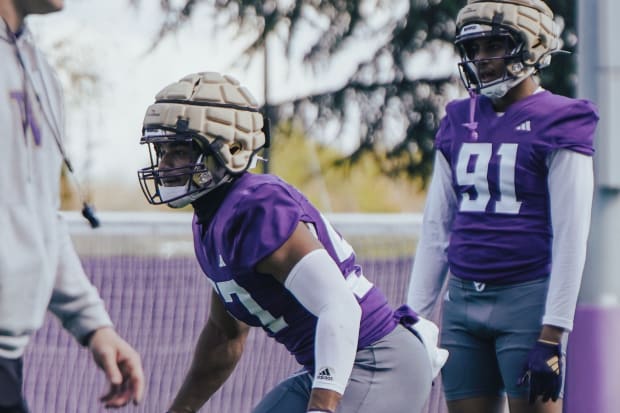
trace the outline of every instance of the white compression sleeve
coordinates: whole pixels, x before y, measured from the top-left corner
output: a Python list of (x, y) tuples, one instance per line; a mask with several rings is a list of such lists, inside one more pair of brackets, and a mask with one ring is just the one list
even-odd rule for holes
[(408, 290), (407, 304), (424, 317), (430, 318), (446, 277), (448, 268), (446, 251), (448, 246), (451, 225), (457, 206), (457, 198), (452, 185), (450, 166), (444, 156), (438, 151), (436, 154), (432, 179), (428, 193), (424, 210), (421, 236), (415, 254), (414, 263)]
[(343, 394), (349, 379), (352, 370), (357, 348), (361, 315), (361, 309), (353, 293), (348, 287), (342, 274), (334, 261), (324, 249), (317, 249), (304, 256), (292, 269), (285, 281), (285, 286), (305, 308), (318, 318), (315, 340), (315, 371), (313, 388), (324, 388)]
[(585, 262), (588, 235), (590, 226), (591, 211), (593, 192), (593, 162), (592, 157), (569, 150), (557, 150), (550, 159), (548, 182), (550, 197), (550, 208), (553, 231), (552, 264), (543, 324), (561, 327), (568, 331), (572, 330), (573, 320)]

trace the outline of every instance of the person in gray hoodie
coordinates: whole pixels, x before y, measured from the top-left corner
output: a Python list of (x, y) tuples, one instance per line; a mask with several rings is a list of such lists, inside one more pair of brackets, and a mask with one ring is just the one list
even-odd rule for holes
[(117, 334), (97, 290), (87, 278), (58, 209), (60, 204), (60, 178), (62, 162), (66, 159), (63, 148), (63, 102), (60, 85), (52, 69), (35, 45), (23, 19), (30, 14), (45, 14), (63, 9), (63, 0), (0, 0), (0, 59), (2, 66), (0, 77), (0, 122), (1, 126), (0, 173), (0, 226), (2, 233), (0, 240), (0, 412), (29, 412), (22, 390), (23, 352), (34, 332), (41, 327), (48, 308), (79, 343), (89, 348), (97, 365), (104, 371), (109, 383), (109, 390), (100, 400), (108, 407), (121, 407), (132, 401), (138, 404), (144, 391), (144, 376), (139, 354)]

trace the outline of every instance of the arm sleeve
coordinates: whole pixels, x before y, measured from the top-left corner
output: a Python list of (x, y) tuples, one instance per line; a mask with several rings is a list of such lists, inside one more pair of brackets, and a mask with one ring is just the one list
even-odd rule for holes
[(343, 394), (352, 371), (358, 343), (360, 321), (362, 311), (353, 293), (347, 286), (344, 278), (337, 265), (324, 249), (317, 249), (304, 256), (293, 268), (285, 281), (285, 286), (306, 309), (318, 318), (315, 336), (315, 371), (313, 388), (321, 388), (331, 390)]
[(422, 231), (415, 255), (414, 263), (409, 285), (407, 303), (424, 317), (430, 318), (435, 304), (443, 286), (447, 274), (448, 266), (446, 250), (449, 242), (451, 225), (457, 205), (457, 198), (452, 186), (451, 173), (450, 167), (445, 157), (438, 151), (436, 155), (432, 179), (428, 193), (423, 216)]
[(78, 256), (74, 248), (65, 224), (59, 215), (58, 231), (59, 243), (57, 275), (50, 302), (49, 308), (60, 320), (64, 328), (68, 330), (80, 343), (85, 344), (84, 340), (92, 331), (105, 326), (112, 326), (111, 320), (104, 307), (104, 303), (94, 285), (88, 280)]
[(570, 150), (558, 150), (551, 155), (548, 182), (550, 197), (550, 207), (553, 230), (552, 266), (544, 316), (542, 322), (546, 325), (551, 325), (563, 328), (568, 331), (572, 330), (574, 315), (585, 262), (590, 223), (593, 192), (593, 164), (592, 157)]

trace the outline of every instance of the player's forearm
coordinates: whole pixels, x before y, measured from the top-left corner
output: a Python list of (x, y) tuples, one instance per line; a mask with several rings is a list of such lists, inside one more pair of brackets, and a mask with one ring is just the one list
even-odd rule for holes
[(539, 338), (539, 339), (547, 342), (560, 343), (565, 330), (560, 327), (549, 325), (543, 325)]
[(342, 396), (338, 393), (331, 390), (318, 388), (314, 388), (311, 393), (308, 406), (308, 411), (315, 410), (325, 410), (335, 412), (339, 402)]
[(450, 165), (441, 153), (437, 152), (435, 159), (435, 165), (432, 179), (427, 196), (422, 225), (422, 234), (415, 253), (414, 265), (409, 283), (406, 303), (423, 316), (430, 319), (447, 275), (448, 265), (446, 252), (449, 244), (451, 226), (456, 208), (457, 199), (452, 185)]
[(171, 407), (170, 411), (174, 413), (183, 413), (196, 412), (218, 390), (231, 374), (241, 356), (248, 331), (243, 331), (233, 336), (228, 335), (212, 323), (208, 323), (198, 341), (191, 367)]
[[(553, 228), (552, 265), (543, 320), (543, 324), (560, 327), (567, 331), (571, 330), (585, 263), (593, 190), (593, 170), (591, 157), (566, 150), (556, 152), (549, 168), (549, 177), (550, 209)], [(565, 183), (571, 181), (571, 186)]]
[(431, 245), (423, 240), (417, 246), (412, 272), (409, 283), (407, 294), (407, 304), (422, 316), (431, 319), (434, 313), (434, 309), (437, 302), (447, 276), (448, 268), (447, 257), (445, 251), (448, 243)]
[(172, 404), (170, 411), (174, 413), (190, 413), (197, 412), (221, 386), (225, 381), (233, 370), (234, 366), (228, 369), (221, 369), (208, 373), (205, 371), (196, 371), (192, 368), (187, 375), (183, 384)]

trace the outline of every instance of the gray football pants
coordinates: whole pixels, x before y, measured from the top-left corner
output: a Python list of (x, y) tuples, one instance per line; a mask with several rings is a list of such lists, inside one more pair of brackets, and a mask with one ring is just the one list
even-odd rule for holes
[[(430, 362), (421, 341), (410, 331), (400, 325), (395, 330), (382, 339), (357, 352), (352, 374), (336, 413), (374, 413), (378, 412), (401, 413), (420, 413), (429, 396), (432, 383)], [(254, 409), (252, 413), (306, 413), (312, 382), (312, 376), (305, 371), (296, 374), (283, 381), (270, 391)]]
[[(529, 353), (540, 333), (548, 286), (548, 279), (538, 279), (517, 284), (499, 285), (487, 285), (464, 280), (451, 276), (448, 283), (448, 291), (443, 303), (443, 317), (441, 335), (441, 346), (450, 352), (450, 356), (442, 371), (442, 378), (446, 399), (450, 401), (470, 398), (503, 396), (505, 392), (510, 398), (523, 399), (528, 398), (528, 386), (519, 386), (517, 382), (523, 371)], [(564, 361), (567, 341), (566, 333), (562, 344)], [(563, 376), (566, 370), (562, 368)]]

